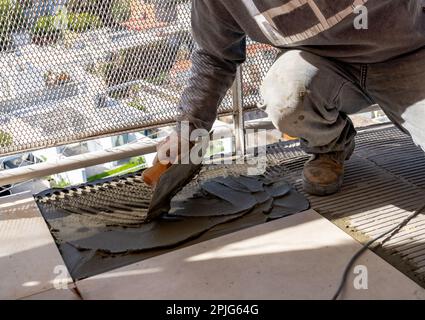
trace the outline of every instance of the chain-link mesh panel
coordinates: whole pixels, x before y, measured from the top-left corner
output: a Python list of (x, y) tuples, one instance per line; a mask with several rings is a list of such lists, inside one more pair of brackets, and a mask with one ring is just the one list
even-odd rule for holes
[(243, 66), (243, 100), (245, 109), (252, 109), (256, 107), (260, 101), (259, 89), (263, 79), (276, 59), (279, 50), (264, 44), (255, 43), (251, 41), (248, 41), (247, 54), (247, 58), (246, 62)]
[[(190, 31), (190, 0), (0, 0), (0, 154), (8, 154), (60, 145), (91, 138), (170, 123), (174, 120), (176, 106), (189, 74), (190, 64), (189, 58), (194, 46)], [(257, 44), (250, 44), (245, 72), (244, 92), (246, 106), (253, 106), (258, 99), (257, 90), (262, 77), (273, 59), (273, 50)], [(232, 99), (229, 93), (220, 109), (221, 113), (232, 111)]]

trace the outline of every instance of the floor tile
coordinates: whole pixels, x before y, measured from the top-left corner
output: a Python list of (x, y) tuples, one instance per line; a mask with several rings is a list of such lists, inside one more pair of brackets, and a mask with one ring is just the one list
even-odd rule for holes
[(50, 290), (23, 298), (22, 300), (81, 300), (81, 299), (76, 292), (72, 289), (60, 290), (54, 289), (50, 289)]
[[(76, 284), (84, 299), (329, 299), (334, 294), (342, 275), (345, 265), (361, 245), (333, 224), (311, 210), (306, 212), (189, 247), (147, 260), (81, 281)], [(425, 299), (425, 290), (369, 250), (356, 264), (356, 269), (350, 272), (350, 277), (343, 295), (343, 299)]]
[(9, 197), (1, 198), (0, 203), (0, 276), (1, 280), (0, 291), (0, 299), (18, 299), (59, 287), (67, 287), (72, 281), (49, 230), (36, 205), (33, 198), (30, 194), (21, 194)]

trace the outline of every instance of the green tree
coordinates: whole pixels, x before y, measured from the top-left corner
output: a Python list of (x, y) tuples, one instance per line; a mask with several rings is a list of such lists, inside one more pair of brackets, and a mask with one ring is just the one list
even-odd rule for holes
[(70, 0), (67, 5), (68, 10), (73, 13), (85, 13), (94, 14), (98, 16), (102, 22), (102, 25), (108, 27), (119, 27), (120, 23), (127, 20), (131, 15), (131, 2), (128, 0)]
[(0, 0), (0, 51), (10, 50), (12, 43), (12, 33), (20, 29), (23, 23), (24, 19), (23, 11), (21, 6), (19, 2), (11, 0)]
[(0, 130), (0, 148), (5, 148), (10, 147), (13, 143), (13, 139), (11, 135), (7, 133)]
[(75, 32), (84, 32), (89, 30), (98, 28), (102, 26), (102, 23), (99, 17), (95, 15), (88, 13), (73, 13), (68, 16), (68, 29)]
[(132, 12), (131, 7), (131, 1), (129, 0), (115, 0), (111, 8), (111, 16), (114, 21), (118, 23), (121, 23), (129, 20), (131, 16)]
[(39, 17), (32, 30), (33, 42), (40, 44), (44, 44), (53, 43), (57, 41), (62, 31), (57, 27), (56, 18), (55, 16), (43, 16)]

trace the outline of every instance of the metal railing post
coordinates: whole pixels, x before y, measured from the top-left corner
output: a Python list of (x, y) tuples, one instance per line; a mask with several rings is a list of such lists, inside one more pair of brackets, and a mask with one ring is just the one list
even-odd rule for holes
[(235, 147), (236, 149), (235, 151), (237, 155), (245, 155), (246, 153), (245, 129), (244, 124), (243, 101), (243, 86), (242, 69), (242, 65), (237, 68), (236, 78), (232, 88), (233, 106), (233, 116), (235, 137), (236, 143)]

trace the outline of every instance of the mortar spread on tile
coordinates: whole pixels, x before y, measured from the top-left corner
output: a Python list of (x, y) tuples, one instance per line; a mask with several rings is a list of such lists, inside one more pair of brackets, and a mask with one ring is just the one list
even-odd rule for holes
[[(72, 261), (71, 272), (76, 279), (102, 271), (92, 262), (106, 256), (110, 258), (118, 256), (117, 261), (128, 255), (148, 256), (165, 249), (182, 245), (203, 236), (207, 233), (220, 235), (303, 211), (309, 208), (309, 202), (285, 181), (264, 176), (249, 177), (242, 175), (197, 178), (172, 199), (170, 209), (151, 222), (145, 221), (153, 191), (142, 182), (140, 173), (68, 189), (47, 191), (37, 196), (37, 202), (42, 213), (48, 223), (66, 261)], [(217, 174), (222, 173), (218, 167)], [(79, 273), (83, 268), (87, 271)]]

